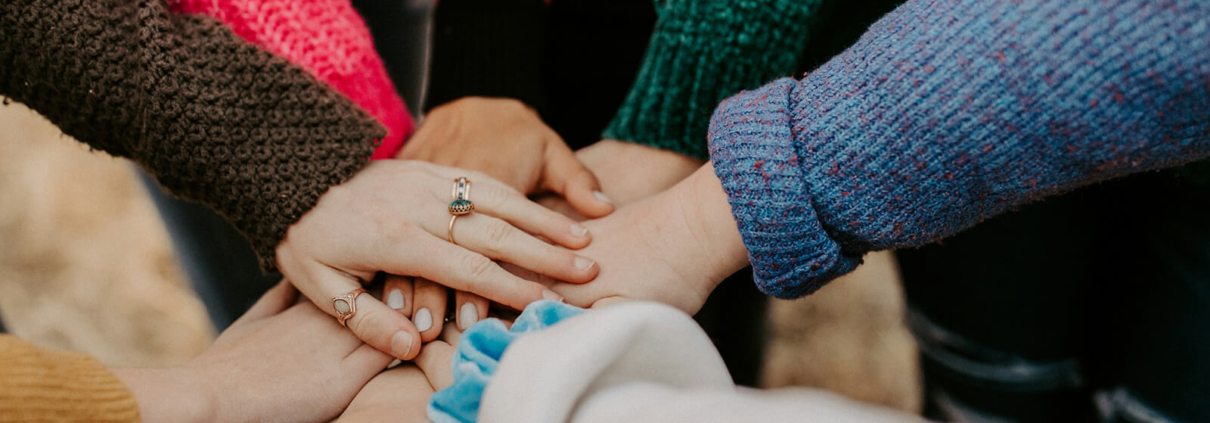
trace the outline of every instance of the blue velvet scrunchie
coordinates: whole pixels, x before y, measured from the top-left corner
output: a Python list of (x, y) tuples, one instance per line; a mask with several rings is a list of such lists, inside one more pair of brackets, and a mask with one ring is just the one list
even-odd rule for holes
[(564, 303), (549, 301), (539, 301), (530, 304), (514, 322), (510, 330), (499, 319), (488, 319), (471, 326), (462, 335), (452, 359), (452, 375), (454, 381), (452, 385), (433, 394), (426, 409), (429, 419), (437, 423), (472, 423), (477, 421), (480, 402), (485, 389), (507, 347), (522, 334), (541, 330), (567, 318), (581, 314), (584, 310)]

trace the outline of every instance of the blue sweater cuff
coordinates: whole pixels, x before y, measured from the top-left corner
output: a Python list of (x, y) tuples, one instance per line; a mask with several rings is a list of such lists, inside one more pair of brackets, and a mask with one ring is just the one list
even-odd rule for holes
[(538, 301), (527, 307), (510, 328), (506, 328), (503, 322), (497, 319), (484, 320), (470, 327), (462, 334), (451, 361), (453, 382), (450, 386), (433, 394), (426, 409), (429, 419), (437, 423), (471, 423), (477, 421), (481, 398), (505, 351), (512, 342), (523, 334), (541, 330), (568, 318), (581, 314), (584, 310), (567, 304), (549, 301)]
[(840, 244), (831, 237), (818, 218), (812, 201), (810, 181), (805, 178), (804, 158), (795, 139), (792, 101), (796, 80), (784, 77), (756, 90), (743, 92), (723, 102), (716, 110), (711, 121), (709, 134), (710, 152), (715, 171), (728, 195), (730, 204), (754, 269), (755, 280), (762, 292), (781, 298), (796, 298), (812, 293), (828, 281), (852, 270), (861, 263), (861, 252), (844, 252)]

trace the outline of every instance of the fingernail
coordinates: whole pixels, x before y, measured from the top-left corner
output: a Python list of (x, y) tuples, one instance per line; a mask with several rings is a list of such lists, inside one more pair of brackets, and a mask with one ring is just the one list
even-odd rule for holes
[(401, 291), (398, 289), (392, 289), (388, 295), (387, 301), (387, 305), (391, 308), (397, 310), (401, 310), (404, 306), (404, 298)]
[(542, 294), (544, 299), (546, 300), (560, 302), (564, 302), (563, 297), (556, 293), (552, 291), (548, 290), (544, 290)]
[(599, 199), (604, 202), (612, 204), (613, 203), (612, 199), (603, 193), (599, 191), (594, 191), (594, 195)]
[(574, 223), (571, 226), (571, 233), (576, 237), (582, 237), (586, 235), (588, 231), (588, 229), (581, 225)]
[(593, 261), (587, 258), (576, 256), (574, 260), (574, 264), (576, 268), (582, 271), (588, 270), (594, 263)]
[(477, 309), (474, 304), (467, 302), (460, 308), (460, 317), (459, 322), (462, 330), (465, 330), (478, 321), (478, 314)]
[(412, 345), (413, 337), (406, 331), (399, 331), (392, 338), (391, 345), (391, 349), (397, 358), (403, 359), (409, 355)]
[(426, 331), (432, 328), (432, 315), (428, 308), (422, 308), (416, 312), (413, 318), (413, 322), (419, 331), (422, 332)]

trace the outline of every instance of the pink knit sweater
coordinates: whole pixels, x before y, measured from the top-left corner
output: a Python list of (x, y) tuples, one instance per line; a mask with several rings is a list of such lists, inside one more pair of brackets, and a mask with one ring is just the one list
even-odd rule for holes
[(376, 52), (367, 26), (348, 0), (167, 0), (175, 12), (207, 14), (223, 22), (245, 40), (295, 63), (349, 98), (376, 118), (387, 128), (388, 134), (374, 154), (373, 159), (391, 158), (399, 149), (405, 137), (413, 130), (413, 122), (386, 71), (383, 62)]

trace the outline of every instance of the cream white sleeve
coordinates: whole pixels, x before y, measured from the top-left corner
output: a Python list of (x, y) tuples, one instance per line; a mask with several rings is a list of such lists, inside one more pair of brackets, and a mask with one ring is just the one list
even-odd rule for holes
[(855, 402), (823, 391), (803, 389), (764, 391), (735, 387), (716, 349), (701, 328), (686, 314), (662, 304), (634, 302), (591, 311), (544, 330), (521, 337), (508, 348), (484, 394), (479, 415), (480, 421), (493, 423), (720, 422), (864, 422), (883, 423), (923, 421), (917, 417)]

